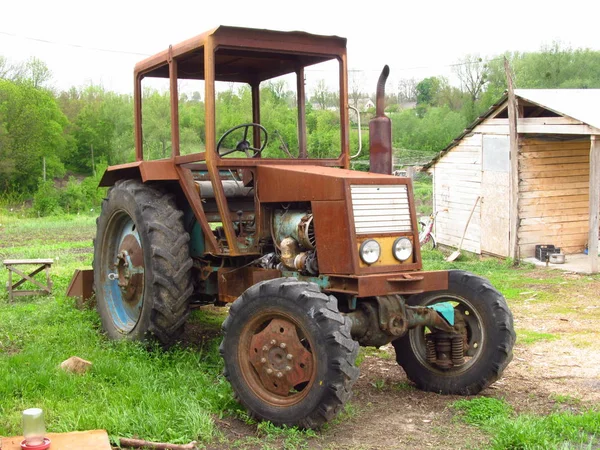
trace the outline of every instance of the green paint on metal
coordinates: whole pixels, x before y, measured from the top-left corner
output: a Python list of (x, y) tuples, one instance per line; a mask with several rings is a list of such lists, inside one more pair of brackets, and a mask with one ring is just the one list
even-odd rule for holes
[(297, 241), (299, 241), (298, 232), (298, 227), (301, 221), (307, 214), (305, 211), (284, 211), (283, 213), (277, 212), (274, 216), (274, 227), (276, 238), (280, 243), (285, 237), (291, 237)]
[(298, 272), (294, 271), (282, 271), (282, 277), (293, 277), (301, 281), (313, 282), (318, 285), (321, 289), (326, 290), (330, 287), (329, 277), (321, 275), (316, 277), (310, 276), (306, 276), (302, 275)]
[(453, 305), (449, 302), (444, 302), (442, 303), (438, 303), (427, 306), (432, 309), (433, 309), (439, 313), (451, 326), (454, 326), (454, 309)]
[(195, 222), (191, 231), (190, 236), (190, 242), (189, 246), (190, 250), (190, 256), (194, 257), (198, 257), (202, 256), (205, 252), (205, 242), (204, 235), (201, 228), (199, 223)]

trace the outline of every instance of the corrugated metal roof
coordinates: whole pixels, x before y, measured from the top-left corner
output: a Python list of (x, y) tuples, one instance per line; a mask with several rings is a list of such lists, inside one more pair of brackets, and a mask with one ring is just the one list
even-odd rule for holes
[(515, 89), (515, 95), (526, 100), (537, 104), (562, 115), (566, 115), (585, 123), (596, 128), (600, 128), (600, 89)]
[[(515, 89), (515, 95), (518, 97), (553, 111), (561, 115), (565, 115), (578, 120), (596, 128), (600, 128), (600, 89)], [(506, 92), (502, 97), (486, 111), (483, 115), (479, 117), (443, 150), (427, 164), (423, 167), (422, 171), (428, 169), (432, 166), (442, 157), (460, 142), (464, 137), (472, 132), (474, 128), (490, 116), (499, 107), (507, 100)]]

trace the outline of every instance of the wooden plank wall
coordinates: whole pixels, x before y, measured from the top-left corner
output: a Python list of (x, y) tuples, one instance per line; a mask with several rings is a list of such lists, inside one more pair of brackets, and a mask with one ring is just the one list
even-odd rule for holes
[[(439, 243), (454, 247), (458, 247), (468, 217), (477, 197), (481, 190), (481, 164), (482, 134), (476, 133), (462, 139), (461, 143), (452, 149), (434, 165), (434, 207), (437, 212), (447, 207), (449, 212), (441, 212), (437, 215), (435, 232)], [(479, 254), (481, 250), (480, 245), (480, 204), (477, 205), (462, 246), (465, 250)]]
[(589, 155), (590, 143), (589, 139), (574, 141), (547, 141), (529, 138), (525, 138), (520, 141), (519, 170), (519, 216), (520, 220), (518, 235), (521, 258), (534, 256), (535, 244), (552, 244), (561, 248), (564, 253), (581, 253), (587, 241), (589, 222)]

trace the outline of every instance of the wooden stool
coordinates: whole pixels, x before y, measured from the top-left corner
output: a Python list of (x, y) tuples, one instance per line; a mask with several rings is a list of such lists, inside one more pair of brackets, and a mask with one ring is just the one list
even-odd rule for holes
[[(53, 259), (24, 259), (22, 260), (4, 260), (3, 263), (5, 265), (9, 272), (7, 287), (9, 294), (9, 302), (13, 302), (14, 296), (33, 295), (41, 295), (50, 294), (52, 289), (52, 283), (50, 277), (50, 268), (53, 263)], [(39, 290), (15, 290), (25, 282), (28, 281), (41, 288)], [(33, 265), (40, 266), (28, 274), (16, 268), (17, 265)], [(43, 284), (33, 278), (33, 277), (44, 269), (46, 273), (46, 285)], [(14, 284), (12, 282), (12, 274), (14, 273), (22, 278)]]

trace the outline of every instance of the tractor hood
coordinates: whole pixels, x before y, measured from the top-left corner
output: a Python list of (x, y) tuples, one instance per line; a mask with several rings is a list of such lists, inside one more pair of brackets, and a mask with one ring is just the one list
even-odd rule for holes
[(302, 166), (271, 165), (257, 167), (258, 182), (257, 193), (261, 203), (276, 202), (311, 201), (328, 201), (343, 200), (349, 197), (349, 185), (410, 185), (410, 180), (394, 176), (319, 166)]

